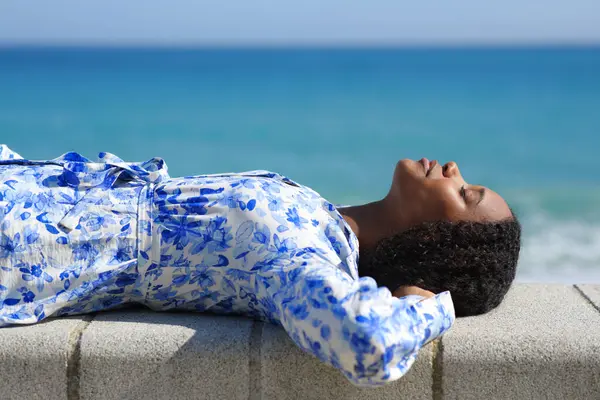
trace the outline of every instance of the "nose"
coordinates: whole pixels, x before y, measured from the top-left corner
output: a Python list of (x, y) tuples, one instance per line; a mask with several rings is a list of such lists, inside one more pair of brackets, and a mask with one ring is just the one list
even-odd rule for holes
[(450, 161), (443, 166), (443, 175), (446, 177), (452, 177), (459, 176), (460, 174), (460, 170), (459, 172), (458, 166), (455, 161)]

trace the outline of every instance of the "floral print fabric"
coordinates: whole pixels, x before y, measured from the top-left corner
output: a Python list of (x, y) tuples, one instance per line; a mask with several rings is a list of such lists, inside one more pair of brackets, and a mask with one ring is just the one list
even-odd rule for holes
[(376, 386), (399, 378), (410, 368), (422, 346), (446, 332), (454, 322), (454, 308), (448, 291), (426, 300), (419, 296), (393, 297), (387, 287), (378, 288), (373, 278), (357, 276), (358, 240), (334, 205), (312, 190), (276, 173), (264, 171), (169, 178), (164, 160), (156, 158), (143, 163), (128, 163), (109, 153), (101, 153), (96, 163), (74, 152), (49, 161), (29, 161), (0, 144), (0, 325), (31, 324), (51, 316), (73, 315), (116, 308), (129, 303), (140, 303), (156, 311), (184, 310), (246, 315), (282, 326), (298, 346), (341, 371), (356, 386)]

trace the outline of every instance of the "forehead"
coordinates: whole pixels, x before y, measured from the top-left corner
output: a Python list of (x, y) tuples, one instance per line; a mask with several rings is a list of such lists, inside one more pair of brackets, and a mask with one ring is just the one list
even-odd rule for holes
[(483, 199), (475, 209), (474, 212), (477, 218), (477, 219), (490, 221), (491, 220), (500, 220), (508, 218), (512, 216), (511, 210), (505, 200), (497, 193), (489, 188), (485, 188), (485, 194)]

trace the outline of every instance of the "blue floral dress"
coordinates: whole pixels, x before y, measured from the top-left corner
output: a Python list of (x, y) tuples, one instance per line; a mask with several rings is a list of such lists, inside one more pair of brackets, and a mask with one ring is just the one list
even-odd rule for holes
[(410, 368), (420, 347), (448, 331), (454, 320), (454, 308), (448, 291), (426, 300), (419, 296), (395, 297), (369, 277), (358, 277), (358, 240), (335, 207), (312, 190), (276, 173), (264, 171), (169, 178), (164, 160), (156, 158), (143, 163), (128, 163), (111, 154), (102, 152), (95, 163), (74, 152), (49, 161), (29, 161), (0, 144), (0, 325), (31, 324), (51, 316), (73, 315), (117, 308), (129, 303), (140, 303), (156, 311), (181, 310), (242, 314), (281, 325), (298, 346), (341, 371), (356, 386), (374, 386), (398, 379)]

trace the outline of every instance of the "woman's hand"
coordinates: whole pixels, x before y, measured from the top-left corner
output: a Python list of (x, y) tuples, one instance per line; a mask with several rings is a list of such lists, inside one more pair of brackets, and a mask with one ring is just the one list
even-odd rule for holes
[(430, 298), (435, 296), (435, 293), (420, 288), (416, 286), (400, 286), (393, 292), (393, 296), (398, 297), (398, 298), (410, 295), (417, 295), (422, 296), (426, 298)]

